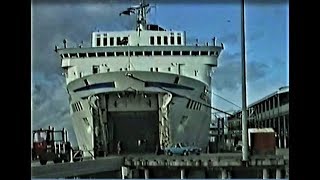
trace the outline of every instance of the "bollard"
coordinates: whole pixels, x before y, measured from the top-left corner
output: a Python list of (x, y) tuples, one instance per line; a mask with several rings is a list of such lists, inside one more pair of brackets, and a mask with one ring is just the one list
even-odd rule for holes
[(268, 171), (265, 167), (263, 170), (263, 179), (268, 179), (269, 177)]
[(221, 172), (221, 179), (227, 179), (227, 170), (226, 169), (222, 169)]
[(185, 179), (185, 169), (181, 169), (180, 171), (181, 175), (181, 179)]
[(128, 178), (129, 171), (128, 167), (122, 166), (121, 169), (121, 175), (122, 179), (126, 179), (126, 176)]
[(149, 169), (144, 169), (144, 171), (145, 179), (149, 179)]
[(281, 169), (277, 168), (279, 169), (276, 169), (276, 179), (281, 179)]
[(73, 160), (73, 150), (71, 148), (70, 153), (70, 163), (71, 163), (75, 162)]

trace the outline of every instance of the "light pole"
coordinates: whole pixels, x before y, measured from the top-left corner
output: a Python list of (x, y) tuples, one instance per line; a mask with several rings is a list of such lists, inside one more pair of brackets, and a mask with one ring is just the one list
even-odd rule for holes
[(245, 24), (244, 17), (244, 0), (241, 0), (241, 55), (242, 57), (241, 62), (242, 66), (241, 70), (242, 74), (242, 161), (246, 162), (247, 160), (248, 162), (248, 136), (247, 119), (247, 115), (246, 88), (246, 71), (245, 52), (245, 31), (244, 22)]

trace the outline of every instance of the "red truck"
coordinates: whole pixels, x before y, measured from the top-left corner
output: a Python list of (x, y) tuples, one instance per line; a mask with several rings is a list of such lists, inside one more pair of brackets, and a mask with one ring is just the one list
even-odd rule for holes
[(63, 128), (62, 130), (53, 130), (55, 129), (49, 126), (49, 128), (48, 129), (44, 129), (34, 130), (33, 133), (33, 146), (32, 151), (33, 159), (39, 159), (41, 165), (45, 165), (48, 161), (53, 161), (54, 163), (69, 162), (71, 158), (69, 157), (71, 156), (70, 152), (73, 151), (71, 145), (71, 144), (68, 140), (68, 135), (67, 131)]

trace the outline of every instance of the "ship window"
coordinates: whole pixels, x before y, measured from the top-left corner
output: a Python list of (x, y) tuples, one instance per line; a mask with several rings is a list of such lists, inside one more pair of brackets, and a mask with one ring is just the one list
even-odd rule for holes
[(177, 39), (177, 44), (181, 45), (181, 36), (178, 36)]
[(76, 58), (77, 56), (77, 54), (75, 53), (70, 53), (70, 57), (72, 58)]
[(171, 55), (171, 51), (163, 51), (163, 55), (168, 56), (166, 55)]
[(114, 56), (114, 52), (107, 52), (107, 56)]
[(217, 52), (216, 50), (216, 56), (220, 55), (219, 54), (218, 50)]
[(174, 45), (174, 36), (172, 36), (171, 35), (170, 40), (171, 45)]
[(114, 44), (114, 38), (112, 36), (110, 39), (110, 46), (113, 46)]
[(107, 68), (107, 72), (110, 72), (110, 68)]
[(121, 45), (121, 38), (119, 37), (117, 37), (117, 45)]
[(96, 53), (88, 53), (88, 57), (96, 57)]
[(67, 58), (69, 57), (69, 54), (64, 54), (64, 57)]
[(161, 36), (157, 36), (157, 44), (160, 45), (161, 45)]
[(182, 51), (182, 55), (190, 55), (190, 51)]
[(86, 79), (84, 79), (84, 82), (87, 87), (89, 84), (88, 80)]
[(164, 44), (167, 45), (168, 43), (168, 37), (166, 36), (164, 36)]
[(144, 54), (145, 52), (145, 56), (151, 56), (152, 55), (152, 51), (145, 51)]
[(192, 51), (192, 55), (195, 56), (199, 55), (199, 51)]
[(133, 56), (133, 51), (131, 51), (129, 52), (130, 56)]
[(173, 55), (180, 55), (180, 51), (173, 51)]
[(124, 52), (116, 52), (116, 56), (124, 56)]
[(150, 68), (150, 71), (153, 72), (153, 68)]
[(174, 81), (174, 84), (178, 84), (179, 80), (179, 77), (177, 76)]
[(208, 55), (208, 51), (201, 51), (201, 55)]
[(107, 46), (107, 37), (104, 37), (103, 40), (103, 46)]
[(152, 35), (150, 38), (150, 44), (153, 45), (154, 45), (154, 37)]
[(143, 55), (142, 51), (136, 51), (135, 54), (135, 56), (142, 56)]
[(86, 53), (79, 53), (79, 57), (82, 58), (86, 57)]
[(210, 51), (210, 56), (211, 56), (215, 55), (215, 51)]
[(168, 67), (168, 71), (170, 72), (171, 71), (171, 67)]
[(99, 66), (93, 66), (93, 70), (92, 68), (93, 72), (93, 74), (94, 74), (98, 73), (99, 69)]
[(98, 46), (100, 46), (100, 38), (98, 38), (96, 39), (97, 45)]
[(120, 68), (120, 71), (122, 71), (122, 68)]
[(158, 72), (158, 67), (155, 68), (156, 72)]
[(99, 52), (97, 53), (98, 57), (104, 57), (105, 56), (105, 52)]
[(154, 51), (154, 55), (161, 55), (161, 51)]
[(194, 72), (196, 77), (198, 74), (198, 70), (195, 70)]

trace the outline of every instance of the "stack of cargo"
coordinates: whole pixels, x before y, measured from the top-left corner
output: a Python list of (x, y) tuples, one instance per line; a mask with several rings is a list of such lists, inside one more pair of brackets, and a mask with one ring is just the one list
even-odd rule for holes
[(271, 154), (275, 154), (276, 145), (276, 141), (275, 132), (272, 128), (249, 128), (248, 131), (249, 149), (250, 147), (251, 153), (252, 155), (257, 154), (264, 154), (262, 155)]

